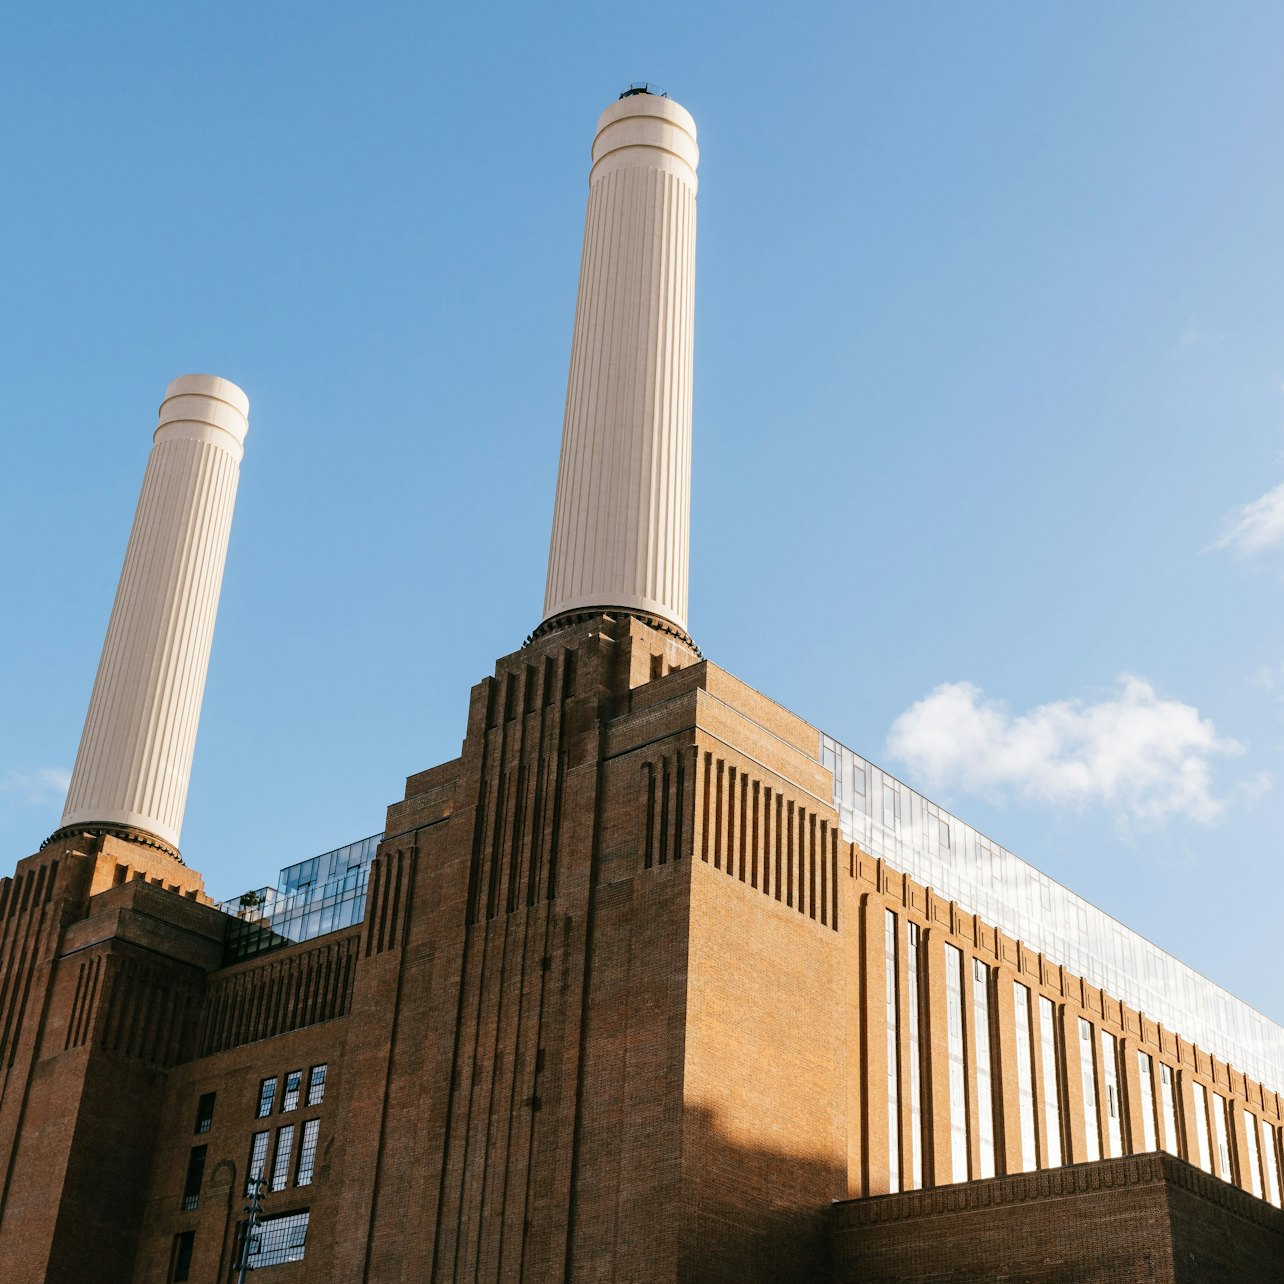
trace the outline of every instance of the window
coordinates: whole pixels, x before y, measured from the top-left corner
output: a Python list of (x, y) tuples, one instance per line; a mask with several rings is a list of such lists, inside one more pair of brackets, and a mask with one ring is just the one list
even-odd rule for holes
[(896, 786), (890, 779), (883, 779), (883, 824), (885, 828), (893, 829), (898, 828), (901, 814), (901, 800)]
[(1035, 1111), (1029, 1017), (1030, 991), (1024, 984), (1013, 981), (1013, 990), (1016, 1036), (1016, 1053), (1021, 1146), (1021, 1171), (1032, 1171), (1036, 1166), (1036, 1145), (1037, 1125)]
[(276, 1148), (270, 1188), (273, 1192), (284, 1189), (287, 1183), (295, 1129), (295, 1124), (288, 1124), (279, 1128), (277, 1132)]
[(1214, 1094), (1215, 1108), (1213, 1112), (1219, 1168), (1219, 1174), (1224, 1181), (1233, 1182), (1234, 1177), (1228, 1140), (1228, 1125), (1229, 1101)]
[(207, 1152), (207, 1147), (203, 1145), (192, 1148), (190, 1152), (182, 1203), (183, 1210), (188, 1211), (198, 1208)]
[(920, 1016), (919, 977), (920, 929), (918, 924), (907, 922), (908, 950), (908, 1042), (911, 1122), (910, 1149), (911, 1170), (909, 1188), (917, 1189), (922, 1187), (922, 1087), (920, 1057)]
[(1274, 1128), (1263, 1119), (1260, 1122), (1260, 1137), (1262, 1149), (1266, 1160), (1267, 1196), (1270, 1202), (1276, 1206), (1280, 1205), (1280, 1187), (1278, 1165), (1275, 1148)]
[(976, 1067), (977, 1115), (979, 1147), (979, 1178), (989, 1178), (995, 1176), (994, 1133), (994, 1107), (991, 1068), (990, 1028), (988, 1005), (989, 967), (977, 959), (973, 959), (973, 1012)]
[(1059, 1167), (1062, 1161), (1060, 1112), (1059, 1108), (1060, 1092), (1057, 1051), (1056, 1012), (1053, 1002), (1046, 997), (1040, 996), (1040, 1038), (1044, 1113), (1047, 1143), (1047, 1153), (1043, 1163), (1048, 1167)]
[(254, 1134), (246, 1171), (247, 1177), (245, 1195), (249, 1196), (252, 1192), (253, 1183), (264, 1176), (270, 1133), (265, 1130)]
[(948, 823), (944, 818), (938, 817), (938, 827), (939, 845), (944, 850), (950, 849), (951, 845), (951, 841), (950, 828)]
[(301, 1070), (292, 1070), (285, 1076), (284, 1090), (281, 1108), (282, 1113), (294, 1110), (298, 1104), (301, 1090), (302, 1074)]
[(1117, 1043), (1114, 1036), (1102, 1029), (1101, 1040), (1102, 1068), (1106, 1099), (1106, 1130), (1108, 1157), (1120, 1157), (1122, 1153), (1121, 1122), (1117, 1066)]
[(1086, 1150), (1086, 1158), (1091, 1162), (1101, 1158), (1099, 1118), (1097, 1103), (1093, 1040), (1092, 1039), (1093, 1027), (1087, 1020), (1080, 1018), (1078, 1024), (1080, 1040), (1080, 1062)]
[(295, 1186), (308, 1186), (312, 1180), (320, 1123), (319, 1119), (310, 1119), (303, 1124)]
[(898, 1046), (899, 1038), (897, 1000), (897, 919), (894, 913), (889, 910), (885, 912), (885, 996), (887, 1059), (887, 1094), (889, 1191), (900, 1191), (900, 1154), (899, 1065)]
[(201, 1095), (198, 1101), (194, 1131), (198, 1134), (204, 1134), (209, 1132), (212, 1125), (216, 1096), (214, 1092)]
[(1253, 1195), (1262, 1199), (1261, 1159), (1259, 1151), (1257, 1119), (1251, 1113), (1244, 1111), (1245, 1136), (1247, 1143), (1247, 1155), (1250, 1183)]
[(962, 1014), (962, 982), (963, 956), (958, 948), (947, 943), (946, 948), (947, 1022), (950, 1100), (951, 1156), (952, 1181), (957, 1182), (966, 1181), (968, 1176), (968, 1147)]
[(1138, 1051), (1139, 1084), (1141, 1100), (1141, 1114), (1144, 1152), (1150, 1152), (1156, 1149), (1155, 1097), (1153, 1076), (1152, 1059), (1148, 1054)]
[(1161, 1063), (1161, 1093), (1163, 1105), (1163, 1121), (1165, 1130), (1164, 1149), (1174, 1156), (1180, 1156), (1180, 1140), (1178, 1112), (1174, 1091), (1174, 1080), (1172, 1067)]
[(170, 1284), (181, 1284), (189, 1280), (194, 1244), (194, 1231), (189, 1230), (174, 1237), (171, 1255), (171, 1266), (169, 1276)]
[(251, 1236), (248, 1255), (249, 1265), (252, 1270), (304, 1259), (309, 1216), (309, 1211), (305, 1211), (264, 1218)]
[(327, 1073), (327, 1065), (323, 1063), (312, 1067), (310, 1071), (306, 1105), (310, 1107), (320, 1105), (324, 1098)]
[(853, 764), (853, 787), (855, 795), (864, 796), (866, 793), (866, 772), (863, 765), (858, 762)]
[(1207, 1172), (1212, 1172), (1208, 1123), (1208, 1110), (1207, 1093), (1204, 1085), (1197, 1082), (1194, 1085), (1194, 1094), (1199, 1166)]
[(275, 1076), (261, 1080), (257, 1117), (264, 1118), (271, 1114), (277, 1086), (277, 1078)]

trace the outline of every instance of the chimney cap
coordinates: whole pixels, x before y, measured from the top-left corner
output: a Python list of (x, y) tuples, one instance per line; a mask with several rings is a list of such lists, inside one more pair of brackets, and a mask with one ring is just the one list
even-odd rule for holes
[(668, 98), (668, 93), (650, 82), (631, 82), (619, 96), (620, 100), (637, 95), (651, 95)]

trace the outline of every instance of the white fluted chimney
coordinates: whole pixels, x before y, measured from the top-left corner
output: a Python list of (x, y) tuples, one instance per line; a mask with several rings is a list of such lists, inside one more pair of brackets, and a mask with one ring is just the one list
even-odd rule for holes
[(171, 382), (162, 405), (62, 819), (62, 829), (102, 826), (152, 836), (177, 852), (246, 431), (249, 398), (233, 383), (210, 375), (188, 375)]
[(600, 117), (594, 144), (542, 629), (557, 617), (594, 608), (618, 608), (662, 621), (686, 635), (688, 590), (695, 222), (698, 154), (695, 124), (688, 112), (669, 98), (635, 91), (610, 106)]

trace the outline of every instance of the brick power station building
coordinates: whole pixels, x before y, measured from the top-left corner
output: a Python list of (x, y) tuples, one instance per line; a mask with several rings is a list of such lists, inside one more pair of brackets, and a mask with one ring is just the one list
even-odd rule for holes
[(277, 885), (217, 905), (177, 848), (249, 406), (239, 388), (207, 375), (175, 380), (164, 401), (61, 828), (0, 884), (0, 1281), (231, 1281), (244, 1267), (280, 1284), (424, 1281), (1263, 1281), (1284, 1279), (1284, 1214), (1280, 1210), (1284, 1031), (884, 772), (704, 659), (686, 632), (696, 145), (692, 118), (670, 99), (638, 91), (607, 108), (596, 135), (543, 623), (473, 689), (460, 757), (411, 775), (379, 835), (286, 869)]

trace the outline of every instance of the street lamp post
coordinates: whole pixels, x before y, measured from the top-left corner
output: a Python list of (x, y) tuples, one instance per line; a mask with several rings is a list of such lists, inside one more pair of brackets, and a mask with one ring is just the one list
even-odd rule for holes
[(263, 1176), (259, 1174), (250, 1178), (248, 1185), (250, 1201), (243, 1209), (247, 1216), (242, 1242), (241, 1257), (238, 1274), (238, 1284), (245, 1284), (254, 1233), (259, 1224), (262, 1210), (262, 1201), (267, 1183)]

